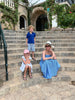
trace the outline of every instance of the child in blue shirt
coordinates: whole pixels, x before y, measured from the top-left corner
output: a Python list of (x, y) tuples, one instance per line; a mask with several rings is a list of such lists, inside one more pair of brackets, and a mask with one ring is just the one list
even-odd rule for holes
[(26, 45), (28, 45), (28, 49), (32, 55), (32, 59), (35, 60), (36, 60), (34, 56), (35, 48), (35, 41), (36, 33), (33, 32), (34, 28), (33, 25), (30, 25), (29, 27), (29, 31), (26, 36)]

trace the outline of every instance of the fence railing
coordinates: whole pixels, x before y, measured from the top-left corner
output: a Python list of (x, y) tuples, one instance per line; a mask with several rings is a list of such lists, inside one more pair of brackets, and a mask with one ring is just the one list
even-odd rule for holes
[(5, 39), (4, 34), (1, 27), (1, 22), (0, 25), (0, 49), (2, 49), (2, 43), (4, 47), (4, 52), (5, 64), (6, 76), (6, 80), (8, 80), (8, 65), (7, 60), (8, 62), (7, 51), (7, 45)]
[(14, 4), (13, 0), (0, 0), (0, 3), (3, 3), (7, 6), (13, 9), (14, 11)]

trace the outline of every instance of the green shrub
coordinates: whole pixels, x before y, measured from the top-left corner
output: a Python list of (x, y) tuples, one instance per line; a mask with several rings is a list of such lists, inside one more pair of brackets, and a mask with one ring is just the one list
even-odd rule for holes
[(71, 9), (72, 12), (75, 12), (75, 4), (72, 4)]

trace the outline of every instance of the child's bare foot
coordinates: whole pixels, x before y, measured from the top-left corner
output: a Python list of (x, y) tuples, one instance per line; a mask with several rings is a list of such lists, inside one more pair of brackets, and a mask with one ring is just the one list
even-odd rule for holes
[(32, 78), (32, 75), (30, 73), (29, 77)]
[(25, 76), (24, 75), (23, 80), (27, 80), (27, 77)]

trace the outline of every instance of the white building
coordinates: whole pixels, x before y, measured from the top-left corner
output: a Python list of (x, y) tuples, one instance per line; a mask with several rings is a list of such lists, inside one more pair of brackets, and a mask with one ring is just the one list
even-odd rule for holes
[(67, 1), (70, 5), (75, 4), (75, 0), (55, 0), (56, 3), (60, 3), (65, 2)]

